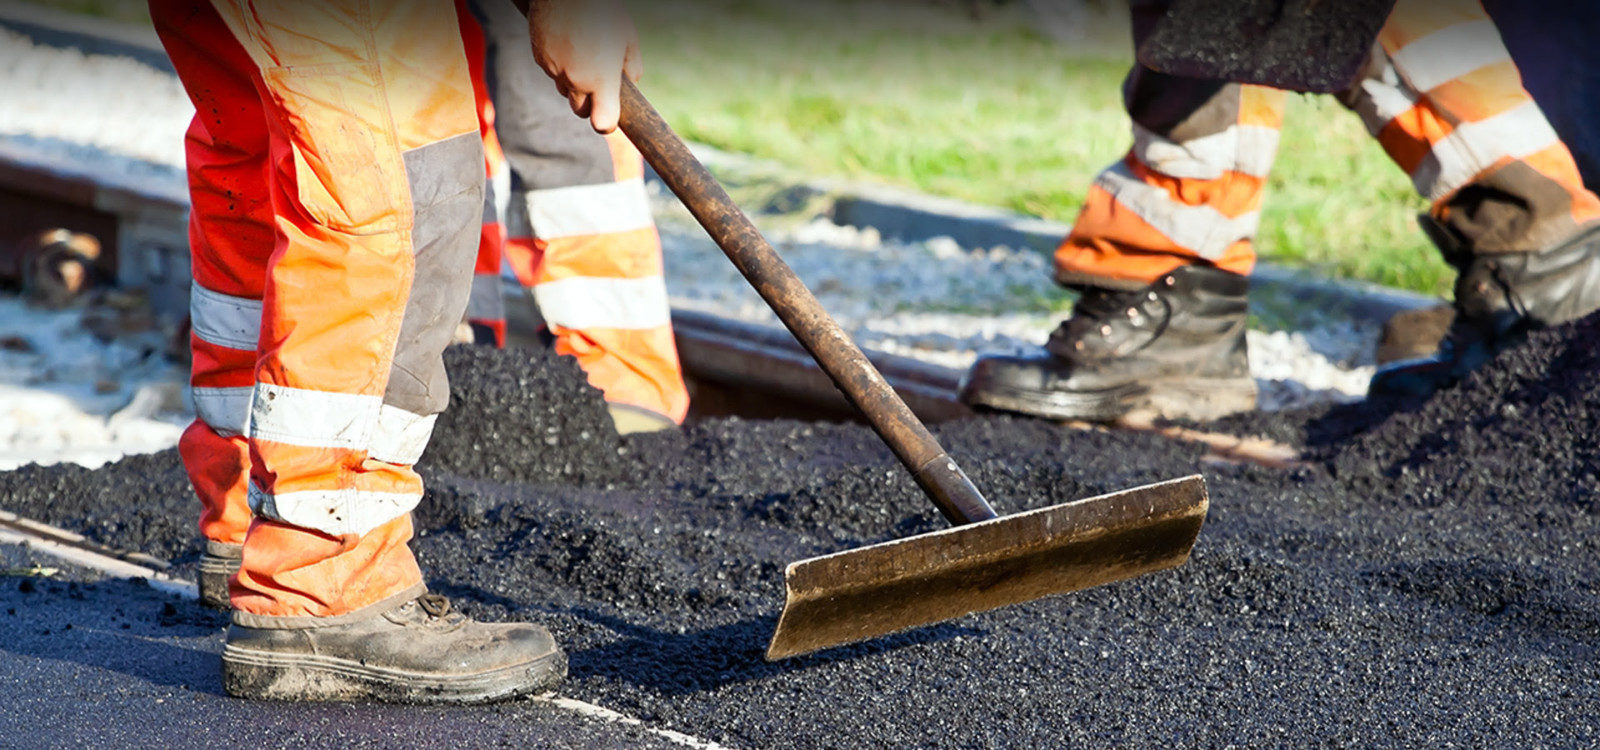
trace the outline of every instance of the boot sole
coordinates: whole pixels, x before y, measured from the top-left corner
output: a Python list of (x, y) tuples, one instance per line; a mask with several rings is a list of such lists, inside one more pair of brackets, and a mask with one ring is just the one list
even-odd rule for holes
[(1189, 378), (1145, 384), (1132, 384), (1119, 388), (1093, 392), (1050, 392), (992, 387), (983, 389), (969, 388), (960, 393), (960, 400), (968, 405), (1058, 420), (1111, 421), (1136, 411), (1147, 412), (1160, 417), (1198, 421), (1207, 421), (1254, 409), (1257, 405), (1257, 390), (1253, 378), (1207, 379)]
[(527, 663), (476, 674), (444, 676), (378, 667), (347, 659), (315, 654), (284, 654), (226, 645), (221, 659), (225, 691), (232, 697), (261, 700), (298, 701), (372, 701), (418, 704), (474, 704), (494, 702), (549, 691), (563, 680), (567, 672), (567, 656), (560, 650)]
[(1147, 389), (1144, 385), (1130, 385), (1121, 388), (1092, 392), (1041, 391), (990, 386), (985, 388), (967, 388), (960, 393), (959, 400), (971, 406), (1059, 420), (1109, 421), (1130, 412), (1144, 403)]

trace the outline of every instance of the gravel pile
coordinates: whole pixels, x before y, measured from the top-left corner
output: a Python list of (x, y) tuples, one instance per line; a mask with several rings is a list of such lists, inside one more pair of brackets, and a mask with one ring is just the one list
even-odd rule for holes
[(63, 150), (94, 149), (107, 170), (143, 173), (139, 163), (183, 169), (185, 156), (182, 138), (194, 110), (175, 75), (128, 58), (85, 54), (80, 51), (36, 44), (29, 37), (0, 27), (0, 100), (7, 103), (0, 111), (0, 135), (22, 139), (43, 147)]
[(14, 296), (0, 295), (0, 470), (32, 463), (72, 462), (93, 467), (129, 454), (156, 451), (173, 445), (194, 414), (185, 397), (187, 368), (167, 361), (164, 355), (167, 343), (158, 331), (95, 333), (91, 318), (118, 314), (83, 307), (54, 311), (32, 308)]
[[(781, 602), (783, 564), (798, 558), (941, 527), (936, 514), (869, 431), (856, 425), (709, 420), (678, 434), (618, 439), (570, 362), (475, 350), (451, 350), (457, 402), (423, 462), (430, 490), (419, 512), (417, 550), (436, 587), (483, 617), (537, 618), (551, 625), (571, 651), (573, 672), (564, 693), (708, 739), (743, 747), (1301, 744), (1309, 737), (1337, 745), (1496, 744), (1525, 737), (1562, 747), (1600, 742), (1600, 724), (1587, 708), (1600, 696), (1600, 534), (1593, 500), (1596, 364), (1586, 345), (1600, 330), (1592, 320), (1541, 334), (1458, 388), (1394, 416), (1348, 409), (1279, 415), (1275, 429), (1314, 436), (1315, 461), (1295, 471), (1206, 466), (1214, 509), (1190, 563), (1181, 570), (982, 615), (778, 664), (760, 658)], [(943, 425), (938, 436), (1005, 513), (1184, 474), (1199, 468), (1199, 451), (1144, 435), (1066, 431), (1034, 420), (983, 418)], [(100, 469), (36, 468), (0, 475), (0, 506), (155, 550), (192, 550), (192, 507), (167, 500), (183, 492), (175, 455), (165, 453)]]

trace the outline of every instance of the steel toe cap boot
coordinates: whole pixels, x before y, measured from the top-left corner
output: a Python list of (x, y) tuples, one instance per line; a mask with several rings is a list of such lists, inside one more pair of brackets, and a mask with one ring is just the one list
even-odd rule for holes
[(1427, 395), (1458, 380), (1487, 362), (1499, 351), (1518, 342), (1532, 330), (1575, 320), (1600, 309), (1600, 223), (1582, 230), (1566, 241), (1542, 251), (1488, 254), (1472, 254), (1450, 246), (1443, 229), (1424, 216), (1423, 225), (1444, 250), (1447, 260), (1461, 270), (1455, 286), (1456, 318), (1436, 355), (1395, 362), (1378, 369), (1368, 390), (1371, 395)]
[(1142, 289), (1127, 291), (1086, 288), (1069, 318), (1053, 333), (1043, 353), (982, 356), (969, 371), (960, 395), (966, 404), (1059, 419), (1108, 420), (1138, 409), (1149, 409), (1162, 416), (1207, 419), (1254, 408), (1256, 391), (1248, 369), (1246, 338), (1248, 278), (1206, 266), (1187, 266), (1175, 270)]
[[(334, 618), (256, 618), (236, 613), (223, 653), (224, 684), (230, 696), (282, 700), (373, 700), (413, 703), (480, 703), (538, 692), (554, 687), (566, 674), (566, 657), (545, 628), (528, 623), (481, 623), (453, 610), (447, 598), (425, 594), (385, 611)], [(307, 622), (326, 619), (330, 624)]]

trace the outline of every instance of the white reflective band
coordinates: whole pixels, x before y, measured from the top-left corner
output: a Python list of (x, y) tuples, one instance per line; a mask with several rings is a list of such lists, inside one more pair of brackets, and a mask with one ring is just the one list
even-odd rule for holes
[(1222, 132), (1180, 143), (1164, 137), (1134, 123), (1134, 153), (1141, 162), (1155, 171), (1171, 177), (1189, 179), (1218, 179), (1230, 170), (1265, 178), (1270, 171), (1281, 136), (1277, 129), (1261, 126), (1234, 125)]
[(317, 391), (258, 383), (251, 411), (251, 437), (305, 447), (319, 447), (363, 449), (367, 447), (378, 419), (381, 405), (381, 397)]
[(1357, 107), (1369, 132), (1376, 136), (1393, 120), (1411, 110), (1417, 103), (1419, 95), (1400, 79), (1392, 65), (1386, 64), (1379, 77), (1362, 80), (1359, 85), (1371, 103), (1371, 111), (1364, 107)]
[(1438, 86), (1466, 75), (1484, 67), (1510, 60), (1509, 53), (1492, 21), (1485, 19), (1450, 26), (1413, 41), (1390, 56), (1403, 78), (1417, 91), (1427, 92)]
[(1132, 211), (1152, 227), (1180, 246), (1186, 248), (1207, 259), (1217, 260), (1234, 243), (1254, 236), (1260, 221), (1259, 211), (1252, 211), (1231, 219), (1210, 206), (1191, 206), (1175, 201), (1165, 189), (1147, 184), (1133, 175), (1125, 164), (1119, 163), (1101, 172), (1096, 184), (1111, 194), (1119, 204)]
[(526, 197), (527, 213), (533, 235), (542, 239), (549, 239), (620, 232), (650, 227), (653, 223), (643, 179), (637, 178), (625, 181), (530, 191)]
[(670, 308), (663, 277), (658, 276), (633, 279), (577, 277), (537, 285), (532, 290), (542, 316), (548, 323), (570, 329), (607, 328), (638, 330), (655, 328), (670, 325)]
[(233, 349), (252, 351), (257, 350), (262, 312), (262, 301), (232, 296), (209, 290), (196, 283), (191, 286), (191, 317), (193, 333), (201, 340), (211, 344)]
[(427, 446), (437, 415), (423, 416), (385, 404), (380, 407), (376, 431), (368, 448), (368, 454), (371, 458), (390, 463), (409, 466), (417, 463)]
[(1532, 101), (1485, 120), (1460, 125), (1449, 135), (1434, 145), (1429, 155), (1411, 175), (1416, 189), (1431, 200), (1438, 200), (1456, 191), (1504, 158), (1521, 159), (1560, 143), (1559, 138), (1537, 105)]
[(248, 493), (249, 506), (256, 515), (337, 536), (349, 534), (362, 535), (414, 509), (422, 498), (419, 494), (366, 492), (354, 490), (304, 491), (272, 495), (262, 492), (251, 482)]
[(192, 388), (192, 394), (197, 414), (201, 420), (220, 436), (241, 436), (248, 435), (254, 387), (212, 388)]
[(492, 189), (493, 205), (496, 215), (503, 224), (507, 222), (508, 209), (512, 201), (510, 171), (505, 164), (501, 164), (499, 170), (490, 176), (490, 185)]

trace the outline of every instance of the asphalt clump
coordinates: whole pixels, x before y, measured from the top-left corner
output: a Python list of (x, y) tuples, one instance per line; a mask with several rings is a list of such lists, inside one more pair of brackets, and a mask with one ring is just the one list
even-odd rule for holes
[[(456, 398), (420, 467), (430, 490), (418, 512), (417, 550), (433, 586), (482, 617), (538, 618), (550, 624), (571, 653), (572, 677), (563, 691), (700, 737), (748, 747), (922, 746), (1498, 744), (1519, 736), (1578, 746), (1600, 739), (1597, 717), (1600, 553), (1593, 495), (1600, 372), (1589, 346), (1600, 326), (1592, 319), (1534, 335), (1453, 390), (1393, 412), (1355, 407), (1282, 415), (1272, 429), (1307, 437), (1309, 464), (1289, 471), (1203, 464), (1200, 450), (1147, 435), (1067, 430), (1035, 420), (996, 416), (940, 425), (939, 438), (1004, 514), (1205, 470), (1213, 512), (1185, 568), (772, 664), (760, 659), (782, 600), (782, 567), (794, 559), (941, 528), (944, 522), (874, 435), (862, 425), (727, 419), (705, 420), (676, 433), (621, 438), (610, 430), (602, 404), (571, 361), (540, 353), (455, 349), (448, 354)], [(194, 509), (171, 451), (94, 470), (35, 467), (0, 475), (0, 506), (146, 549), (192, 550)]]

